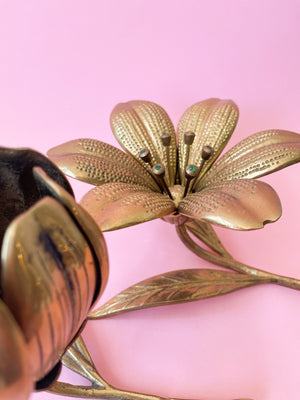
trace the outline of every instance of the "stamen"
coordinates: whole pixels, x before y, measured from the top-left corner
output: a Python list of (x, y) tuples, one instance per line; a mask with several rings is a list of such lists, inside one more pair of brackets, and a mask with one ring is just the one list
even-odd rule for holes
[(149, 149), (148, 148), (144, 148), (146, 149), (141, 150), (139, 154), (139, 157), (146, 163), (150, 164), (152, 167), (151, 160), (151, 154)]
[(210, 159), (214, 152), (214, 150), (211, 146), (207, 145), (205, 146), (204, 146), (202, 150), (201, 157), (202, 159), (200, 164), (198, 173), (194, 180), (193, 185), (191, 189), (192, 190), (194, 189), (195, 185), (200, 174), (203, 168), (205, 162)]
[(184, 133), (184, 142), (186, 146), (186, 153), (184, 169), (186, 169), (187, 166), (189, 161), (190, 151), (190, 146), (193, 144), (195, 136), (195, 133), (191, 131), (188, 131)]
[(184, 141), (186, 145), (192, 145), (195, 137), (195, 133), (191, 131), (188, 131), (184, 133)]
[(165, 168), (163, 164), (155, 164), (152, 169), (152, 171), (156, 178), (159, 185), (162, 189), (162, 190), (166, 192), (171, 199), (173, 200), (173, 198), (167, 185), (164, 179), (165, 173)]
[(194, 165), (188, 165), (185, 170), (185, 174), (186, 182), (185, 189), (183, 197), (184, 197), (187, 195), (190, 185), (191, 181), (197, 177), (199, 173), (199, 167), (198, 167)]
[(211, 157), (214, 152), (214, 149), (210, 146), (207, 145), (203, 147), (201, 156), (204, 161), (206, 161)]
[(171, 134), (166, 132), (164, 132), (161, 136), (162, 143), (165, 147), (169, 147), (171, 142)]
[(161, 136), (161, 140), (163, 145), (166, 149), (166, 153), (167, 165), (168, 170), (169, 182), (171, 182), (173, 178), (171, 175), (172, 172), (170, 162), (169, 149), (171, 142), (172, 135), (170, 133), (164, 132)]

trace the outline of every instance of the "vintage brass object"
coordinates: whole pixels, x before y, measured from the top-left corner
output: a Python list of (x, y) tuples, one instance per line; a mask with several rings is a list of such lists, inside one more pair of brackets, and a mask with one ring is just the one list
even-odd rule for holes
[[(6, 197), (2, 197), (2, 204), (9, 210), (0, 217), (2, 237), (1, 284), (0, 321), (7, 329), (0, 329), (0, 349), (7, 358), (7, 345), (14, 346), (15, 351), (11, 352), (16, 368), (11, 376), (5, 369), (5, 357), (0, 367), (1, 378), (0, 397), (6, 400), (26, 400), (35, 382), (37, 388), (72, 397), (130, 400), (167, 400), (158, 396), (125, 391), (112, 386), (100, 376), (79, 334), (87, 319), (100, 319), (139, 309), (198, 300), (225, 294), (257, 284), (273, 283), (300, 290), (300, 281), (270, 273), (238, 262), (224, 247), (209, 223), (242, 230), (262, 228), (266, 223), (275, 221), (281, 216), (281, 206), (278, 196), (270, 186), (254, 179), (300, 161), (300, 134), (281, 130), (272, 130), (260, 132), (245, 139), (217, 160), (234, 129), (239, 111), (233, 101), (210, 99), (195, 104), (185, 112), (179, 123), (177, 132), (178, 146), (173, 126), (166, 112), (159, 105), (145, 101), (135, 101), (118, 105), (112, 113), (111, 124), (116, 137), (128, 154), (102, 142), (90, 139), (75, 140), (56, 147), (49, 151), (49, 155), (66, 174), (98, 186), (85, 196), (81, 203), (87, 209), (89, 214), (73, 200), (71, 188), (51, 163), (39, 155), (39, 162), (31, 162), (31, 150), (24, 151), (28, 158), (11, 164), (6, 162), (22, 150), (0, 149), (0, 153), (6, 160), (0, 168), (4, 172)], [(93, 216), (102, 230), (112, 230), (158, 218), (175, 224), (179, 237), (187, 247), (197, 255), (234, 272), (207, 269), (179, 270), (149, 278), (126, 289), (96, 310), (89, 311), (105, 286), (108, 271), (106, 249), (101, 233), (89, 215)], [(67, 367), (89, 380), (91, 385), (78, 386), (58, 381), (60, 360)], [(24, 172), (26, 184), (22, 188), (14, 184)], [(204, 242), (210, 250), (200, 247), (198, 240)], [(11, 207), (12, 199), (17, 199), (17, 207)]]
[[(93, 220), (75, 201), (71, 194), (49, 177), (40, 166), (47, 164), (51, 171), (57, 168), (44, 157), (30, 150), (0, 149), (3, 155), (5, 167), (1, 169), (1, 180), (4, 184), (4, 194), (8, 198), (23, 193), (19, 208), (28, 208), (12, 220), (4, 232), (1, 248), (1, 284), (2, 290), (0, 306), (1, 329), (0, 394), (1, 399), (20, 400), (26, 399), (36, 381), (38, 387), (48, 386), (59, 372), (60, 360), (69, 345), (81, 331), (90, 309), (104, 287), (107, 279), (108, 267), (106, 248), (101, 232)], [(23, 182), (30, 184), (33, 192), (39, 193), (40, 200), (22, 191)], [(25, 152), (30, 160), (19, 159), (20, 152)], [(61, 175), (58, 170), (53, 175)], [(7, 170), (10, 161), (12, 166)]]
[[(255, 179), (300, 161), (300, 134), (282, 130), (269, 130), (256, 133), (243, 140), (216, 161), (231, 135), (237, 122), (238, 112), (237, 106), (231, 101), (215, 99), (209, 99), (195, 104), (186, 110), (179, 122), (177, 132), (178, 146), (177, 150), (175, 130), (166, 112), (157, 104), (147, 101), (132, 101), (117, 105), (111, 115), (111, 125), (116, 138), (129, 155), (114, 147), (99, 141), (90, 139), (80, 139), (67, 142), (52, 149), (47, 153), (65, 174), (98, 186), (85, 195), (81, 203), (94, 218), (103, 231), (118, 229), (157, 218), (161, 218), (179, 225), (190, 219), (219, 225), (233, 229), (245, 230), (262, 228), (266, 223), (277, 221), (281, 214), (280, 201), (275, 191), (267, 184)], [(197, 176), (186, 175), (186, 167), (197, 170)], [(155, 168), (164, 168), (165, 173), (162, 178), (156, 174)]]

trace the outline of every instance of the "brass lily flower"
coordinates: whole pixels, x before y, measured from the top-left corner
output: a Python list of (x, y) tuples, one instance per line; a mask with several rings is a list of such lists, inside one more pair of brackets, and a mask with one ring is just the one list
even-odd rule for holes
[(70, 186), (58, 169), (44, 156), (31, 150), (21, 149), (17, 150), (0, 148), (1, 209), (0, 213), (1, 229), (1, 287), (0, 310), (0, 399), (5, 400), (26, 400), (34, 386), (38, 389), (45, 388), (56, 379), (60, 369), (60, 359), (69, 345), (77, 336), (82, 328), (92, 305), (105, 285), (107, 277), (107, 256), (102, 234), (95, 223), (85, 210), (75, 203)]
[(268, 184), (254, 179), (300, 161), (300, 134), (282, 130), (268, 130), (254, 134), (243, 140), (216, 161), (229, 139), (236, 125), (238, 118), (238, 107), (231, 101), (212, 98), (197, 103), (186, 110), (179, 122), (177, 132), (177, 141), (174, 128), (168, 115), (159, 105), (146, 101), (132, 101), (117, 105), (111, 115), (111, 125), (115, 136), (127, 154), (114, 147), (99, 141), (90, 139), (80, 139), (65, 143), (50, 150), (48, 154), (66, 175), (98, 186), (86, 194), (80, 203), (92, 215), (103, 231), (114, 230), (161, 217), (177, 224), (181, 224), (189, 218), (235, 229), (245, 230), (262, 228), (266, 222), (275, 222), (281, 215), (281, 203), (276, 193)]

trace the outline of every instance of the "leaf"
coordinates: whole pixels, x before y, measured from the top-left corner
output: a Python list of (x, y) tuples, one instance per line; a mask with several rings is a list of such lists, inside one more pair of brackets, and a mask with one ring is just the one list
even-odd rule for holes
[(98, 319), (105, 318), (127, 312), (137, 310), (153, 307), (182, 303), (214, 297), (258, 284), (267, 283), (271, 282), (269, 278), (260, 278), (227, 271), (206, 269), (186, 269), (168, 272), (145, 280), (128, 288), (120, 293), (96, 310), (90, 313), (88, 319)]
[(186, 228), (195, 236), (213, 250), (222, 256), (232, 258), (231, 256), (224, 247), (216, 233), (213, 228), (210, 224), (202, 221), (197, 221), (190, 218), (185, 224)]
[(87, 349), (85, 344), (81, 336), (79, 336), (68, 349), (62, 358), (63, 365), (77, 373), (89, 380), (93, 385), (99, 386), (103, 388), (105, 387), (103, 379), (100, 376)]

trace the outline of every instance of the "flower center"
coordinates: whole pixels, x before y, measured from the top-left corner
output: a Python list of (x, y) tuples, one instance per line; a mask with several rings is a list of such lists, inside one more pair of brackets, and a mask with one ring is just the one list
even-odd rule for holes
[[(195, 136), (194, 132), (189, 131), (184, 133), (184, 142), (186, 146), (185, 169), (185, 177), (186, 181), (185, 186), (181, 185), (176, 185), (169, 188), (165, 179), (165, 166), (162, 164), (155, 164), (154, 166), (149, 148), (145, 148), (140, 151), (139, 156), (143, 161), (151, 166), (151, 175), (160, 189), (162, 193), (166, 193), (174, 202), (176, 207), (178, 207), (179, 202), (190, 192), (194, 189), (196, 183), (200, 173), (206, 161), (210, 159), (214, 152), (212, 147), (207, 145), (202, 148), (200, 165), (198, 166), (191, 164), (187, 165), (189, 160), (190, 152), (190, 148), (194, 141)], [(172, 137), (170, 133), (164, 132), (160, 137), (162, 143), (166, 150), (167, 162), (167, 166), (170, 177), (171, 175), (169, 157), (169, 149)]]

